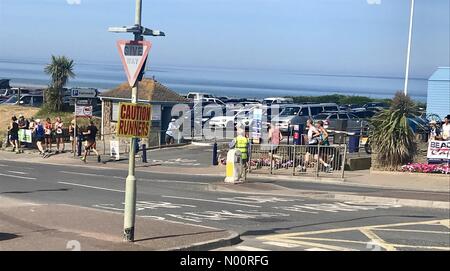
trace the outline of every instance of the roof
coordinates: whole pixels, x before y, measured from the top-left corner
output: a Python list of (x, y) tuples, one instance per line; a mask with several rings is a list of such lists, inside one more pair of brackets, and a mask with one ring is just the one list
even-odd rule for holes
[[(139, 84), (138, 100), (147, 101), (166, 102), (170, 102), (183, 103), (188, 102), (188, 100), (155, 80), (146, 78), (144, 78)], [(128, 82), (125, 82), (114, 88), (110, 90), (103, 92), (99, 95), (101, 98), (122, 99), (131, 99), (131, 88)]]
[(432, 75), (429, 79), (429, 80), (434, 81), (450, 81), (450, 67), (439, 67)]

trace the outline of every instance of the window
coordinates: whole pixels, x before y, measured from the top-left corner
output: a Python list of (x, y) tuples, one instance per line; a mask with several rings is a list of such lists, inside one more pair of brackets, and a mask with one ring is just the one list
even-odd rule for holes
[(39, 96), (35, 96), (34, 98), (33, 96), (33, 105), (36, 106), (41, 106), (43, 103), (43, 97)]
[(298, 107), (286, 107), (280, 114), (280, 116), (293, 116), (295, 115), (299, 112), (300, 108)]
[(310, 110), (311, 116), (314, 116), (319, 114), (323, 112), (323, 108), (320, 106), (321, 107), (317, 106), (316, 106), (314, 107), (310, 107)]
[(118, 121), (119, 107), (119, 103), (112, 103), (111, 117), (111, 121), (116, 122)]
[(354, 114), (348, 114), (349, 118), (355, 120), (359, 120), (359, 117)]
[(324, 106), (324, 111), (328, 112), (333, 111), (339, 111), (337, 106)]
[(299, 115), (300, 116), (309, 116), (308, 108), (306, 107), (305, 107), (301, 109)]
[(33, 97), (29, 96), (24, 96), (26, 97), (22, 97), (20, 101), (20, 104), (25, 105), (31, 105), (31, 98)]
[(330, 119), (337, 119), (337, 114), (331, 114), (329, 118)]
[(339, 119), (344, 120), (344, 119), (348, 119), (348, 115), (346, 114), (337, 114), (339, 115)]

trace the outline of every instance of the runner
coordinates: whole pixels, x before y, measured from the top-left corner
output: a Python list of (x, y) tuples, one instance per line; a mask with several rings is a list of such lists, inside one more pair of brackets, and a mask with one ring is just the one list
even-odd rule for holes
[(44, 151), (43, 146), (42, 148), (42, 143), (45, 139), (45, 133), (44, 128), (42, 124), (40, 119), (37, 119), (34, 126), (33, 132), (35, 135), (36, 140), (36, 144), (40, 153), (40, 156), (41, 154), (44, 159), (45, 157), (46, 159), (47, 155)]
[[(25, 130), (29, 129), (29, 123), (27, 119), (26, 120), (22, 114), (18, 116), (20, 117), (19, 118), (17, 122), (18, 122), (18, 126), (19, 130)], [(18, 143), (20, 147), (22, 147), (22, 143), (19, 139)], [(29, 144), (25, 142), (24, 144), (28, 149), (29, 145)], [(24, 151), (22, 150), (21, 150), (22, 152)]]
[(87, 127), (87, 131), (82, 133), (85, 137), (86, 135), (86, 140), (87, 144), (85, 150), (84, 155), (81, 159), (82, 161), (86, 163), (86, 158), (89, 151), (91, 150), (95, 152), (97, 156), (97, 161), (101, 163), (101, 158), (99, 154), (96, 149), (96, 137), (98, 130), (93, 121), (91, 119), (89, 126)]
[(64, 125), (60, 117), (57, 117), (56, 120), (54, 127), (55, 125), (56, 140), (56, 144), (57, 148), (56, 153), (57, 155), (60, 151), (60, 145), (62, 145), (61, 153), (63, 153), (65, 149), (64, 139), (63, 135), (63, 131)]
[(17, 119), (14, 115), (11, 119), (11, 122), (9, 127), (10, 141), (13, 147), (13, 152), (20, 153), (19, 143), (18, 142), (18, 138), (19, 126), (17, 122)]
[(52, 143), (52, 131), (53, 133), (52, 124), (50, 118), (47, 118), (44, 126), (45, 134), (45, 152), (50, 153), (51, 153)]

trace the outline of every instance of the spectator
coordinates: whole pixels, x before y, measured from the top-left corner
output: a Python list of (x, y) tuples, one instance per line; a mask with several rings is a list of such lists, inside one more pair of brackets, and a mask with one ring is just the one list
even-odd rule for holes
[[(18, 124), (19, 130), (25, 130), (29, 129), (29, 121), (27, 119), (26, 120), (22, 114), (20, 116), (19, 114)], [(19, 139), (18, 143), (21, 147), (22, 145), (22, 141), (21, 143)], [(29, 145), (28, 142), (27, 144), (26, 142), (25, 145), (28, 149)]]
[(46, 156), (46, 154), (43, 148), (42, 143), (45, 139), (45, 132), (43, 124), (42, 124), (40, 119), (37, 119), (33, 129), (33, 133), (35, 134), (36, 142), (36, 144), (40, 153), (43, 157), (44, 159)]
[(444, 123), (442, 125), (442, 139), (445, 140), (450, 140), (450, 114), (444, 118)]
[(57, 148), (56, 153), (57, 155), (60, 151), (60, 145), (61, 147), (61, 152), (63, 153), (65, 149), (64, 138), (64, 137), (63, 131), (64, 125), (60, 117), (57, 117), (56, 120), (54, 127), (56, 138), (56, 146)]
[(52, 137), (53, 127), (50, 118), (47, 118), (44, 126), (45, 138), (45, 152), (50, 153), (51, 153), (52, 143)]
[(10, 142), (13, 147), (13, 152), (20, 153), (19, 143), (18, 142), (18, 138), (19, 126), (17, 122), (17, 119), (14, 115), (11, 119), (11, 122), (8, 128), (9, 130), (10, 138)]
[(77, 139), (79, 135), (79, 129), (78, 125), (75, 125), (75, 120), (72, 120), (71, 123), (70, 127), (69, 125), (69, 130), (71, 145), (71, 153), (75, 152), (76, 150)]
[(98, 162), (102, 162), (99, 154), (96, 149), (96, 136), (98, 132), (98, 130), (93, 121), (91, 120), (88, 127), (87, 126), (87, 131), (82, 133), (86, 138), (87, 144), (85, 148), (84, 156), (80, 159), (84, 162), (86, 162), (86, 158), (89, 151), (91, 150), (95, 152), (96, 153)]
[(172, 118), (170, 123), (169, 124), (166, 132), (166, 136), (165, 138), (166, 144), (171, 145), (169, 144), (174, 144), (174, 133), (176, 132), (177, 128), (177, 126), (175, 124), (176, 119)]
[(33, 131), (35, 127), (36, 123), (33, 117), (31, 117), (29, 123), (28, 129), (32, 130)]
[(440, 140), (441, 138), (441, 132), (439, 128), (437, 126), (437, 122), (433, 120), (431, 121), (430, 122), (430, 135), (429, 140)]

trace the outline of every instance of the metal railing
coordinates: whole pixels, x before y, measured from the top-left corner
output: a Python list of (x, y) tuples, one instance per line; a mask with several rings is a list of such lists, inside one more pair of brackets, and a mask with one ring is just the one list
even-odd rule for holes
[(253, 144), (250, 146), (249, 173), (277, 175), (307, 176), (319, 178), (320, 177), (327, 177), (344, 178), (345, 163), (347, 150), (347, 144), (326, 146), (320, 145), (277, 145), (263, 144), (259, 145)]

